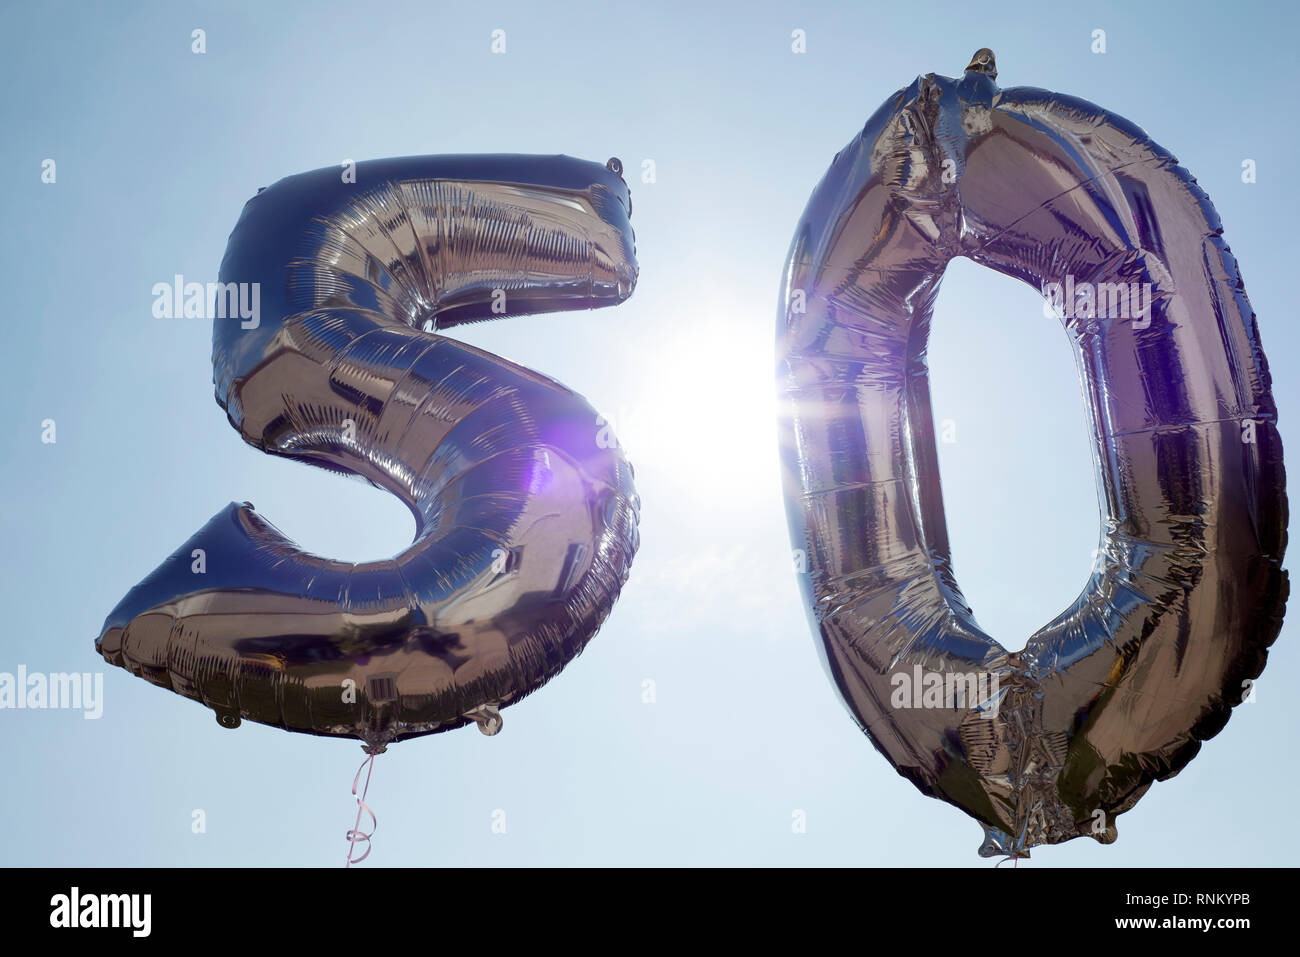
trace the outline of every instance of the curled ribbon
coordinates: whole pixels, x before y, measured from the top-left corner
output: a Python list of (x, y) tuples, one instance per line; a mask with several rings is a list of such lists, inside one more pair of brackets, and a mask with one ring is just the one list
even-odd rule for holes
[[(362, 772), (366, 771), (366, 780), (361, 794), (357, 799), (358, 810), (354, 827), (347, 832), (346, 836), (350, 843), (347, 860), (345, 868), (365, 860), (371, 851), (370, 840), (377, 827), (377, 818), (373, 811), (365, 802), (376, 752), (367, 750), (367, 757), (356, 773), (352, 787), (352, 795), (356, 796)], [(363, 832), (359, 829), (363, 812), (369, 815), (372, 823), (370, 832)], [(357, 841), (364, 841), (367, 846), (364, 853), (359, 857), (353, 857)]]

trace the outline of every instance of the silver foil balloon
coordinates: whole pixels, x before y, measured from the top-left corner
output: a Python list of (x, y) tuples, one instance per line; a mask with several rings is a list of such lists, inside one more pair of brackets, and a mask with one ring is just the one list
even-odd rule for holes
[[(777, 335), (783, 469), (793, 543), (808, 556), (802, 586), (827, 670), (857, 722), (893, 766), (926, 794), (949, 801), (984, 824), (983, 855), (1025, 856), (1031, 846), (1089, 835), (1106, 844), (1116, 839), (1114, 816), (1132, 807), (1152, 783), (1175, 775), (1224, 724), (1262, 669), (1280, 626), (1289, 584), (1282, 563), (1288, 521), (1282, 455), (1268, 370), (1250, 305), (1212, 204), (1188, 172), (1137, 126), (1088, 102), (1035, 88), (998, 89), (993, 54), (981, 49), (960, 79), (927, 74), (891, 97), (837, 156), (808, 203), (788, 256)], [(1011, 654), (979, 628), (955, 581), (945, 527), (925, 357), (933, 304), (947, 262), (960, 255), (1040, 288), (1062, 319), (1075, 353), (1091, 423), (1102, 519), (1099, 556), (1080, 598)], [(1032, 561), (1033, 530), (1026, 527), (1026, 561)]]
[[(386, 159), (356, 164), (354, 178), (335, 167), (289, 177), (250, 198), (230, 238), (220, 277), (213, 338), (215, 397), (245, 441), (262, 451), (362, 477), (402, 498), (417, 519), (415, 543), (391, 560), (351, 564), (304, 553), (246, 504), (226, 507), (124, 598), (109, 616), (96, 646), (107, 661), (208, 706), (230, 728), (244, 718), (294, 731), (361, 738), (373, 753), (397, 739), (447, 730), (475, 720), (487, 734), (500, 727), (499, 710), (541, 686), (580, 652), (607, 616), (625, 580), (637, 545), (638, 506), (631, 468), (618, 449), (603, 447), (597, 414), (580, 396), (542, 375), (431, 331), (471, 321), (616, 304), (631, 295), (637, 275), (630, 197), (617, 159), (604, 166), (562, 156), (464, 155)], [(261, 306), (250, 319), (219, 299), (243, 293)]]

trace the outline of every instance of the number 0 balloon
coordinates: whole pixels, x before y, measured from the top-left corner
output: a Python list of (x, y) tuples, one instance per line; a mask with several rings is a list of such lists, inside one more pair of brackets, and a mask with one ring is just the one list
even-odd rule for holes
[[(795, 235), (785, 272), (778, 340), (783, 465), (792, 539), (808, 556), (803, 588), (826, 668), (857, 722), (894, 767), (925, 793), (948, 801), (980, 821), (987, 832), (980, 854), (1026, 856), (1030, 847), (1085, 836), (1114, 841), (1116, 815), (1133, 807), (1153, 782), (1174, 776), (1222, 728), (1261, 670), (1281, 623), (1289, 583), (1282, 565), (1287, 517), (1282, 455), (1268, 368), (1240, 275), (1210, 200), (1175, 159), (1128, 121), (1082, 100), (1033, 88), (998, 89), (993, 54), (982, 49), (960, 79), (926, 75), (890, 98), (835, 160), (811, 197)], [(957, 586), (949, 556), (925, 361), (932, 309), (947, 262), (960, 255), (1040, 288), (1061, 317), (1076, 356), (1092, 430), (1102, 513), (1100, 554), (1080, 598), (1012, 654), (980, 629)], [(1035, 531), (1025, 526), (1025, 561), (1034, 561)]]
[(599, 447), (597, 414), (579, 395), (540, 374), (435, 333), (462, 322), (616, 304), (631, 295), (637, 274), (628, 192), (616, 159), (605, 167), (563, 156), (465, 155), (380, 160), (356, 164), (354, 179), (334, 167), (286, 178), (249, 199), (231, 237), (220, 272), (222, 290), (257, 290), (262, 316), (219, 318), (214, 323), (213, 358), (217, 400), (245, 441), (265, 452), (360, 476), (402, 498), (417, 518), (415, 543), (392, 560), (354, 564), (304, 553), (246, 504), (226, 507), (129, 594), (108, 617), (96, 646), (107, 661), (211, 707), (228, 728), (245, 718), (293, 731), (361, 738), (372, 755), (397, 739), (454, 729), (474, 720), (489, 734), (500, 728), (498, 710), (541, 686), (582, 650), (612, 608), (636, 551), (638, 506), (630, 467), (618, 449)]

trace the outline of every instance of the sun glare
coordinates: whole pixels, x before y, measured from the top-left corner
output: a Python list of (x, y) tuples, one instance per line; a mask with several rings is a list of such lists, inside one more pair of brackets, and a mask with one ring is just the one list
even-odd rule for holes
[(776, 467), (776, 410), (772, 335), (756, 335), (752, 323), (714, 319), (681, 325), (683, 331), (666, 339), (655, 362), (641, 364), (642, 373), (630, 384), (627, 406), (607, 415), (638, 472), (665, 476), (710, 498), (722, 494), (736, 499), (761, 495), (778, 474)]

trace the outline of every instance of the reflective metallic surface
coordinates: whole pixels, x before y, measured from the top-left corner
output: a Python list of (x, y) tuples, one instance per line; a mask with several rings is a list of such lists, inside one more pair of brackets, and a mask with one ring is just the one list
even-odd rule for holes
[(216, 398), (246, 441), (262, 451), (357, 475), (399, 496), (416, 515), (417, 539), (393, 560), (354, 564), (304, 553), (248, 505), (229, 505), (127, 595), (109, 616), (96, 646), (107, 661), (204, 704), (231, 728), (245, 718), (295, 731), (360, 738), (377, 751), (393, 740), (477, 723), (488, 734), (500, 729), (499, 709), (538, 688), (580, 652), (613, 607), (636, 549), (638, 507), (630, 465), (602, 434), (597, 414), (579, 395), (540, 374), (430, 331), (469, 321), (617, 304), (631, 295), (637, 274), (628, 192), (615, 159), (603, 166), (562, 156), (470, 155), (387, 159), (356, 164), (354, 183), (337, 167), (289, 177), (249, 199), (230, 239), (219, 279), (259, 290), (260, 315), (215, 319), (213, 355)]
[[(1031, 88), (998, 89), (992, 52), (982, 50), (961, 78), (923, 76), (886, 102), (835, 160), (808, 202), (787, 262), (778, 335), (782, 454), (792, 541), (809, 559), (802, 585), (828, 673), (858, 723), (890, 762), (925, 793), (950, 802), (985, 824), (983, 854), (1024, 856), (1034, 846), (1089, 835), (1106, 844), (1116, 838), (1114, 815), (1131, 808), (1153, 782), (1175, 775), (1224, 724), (1261, 669), (1280, 627), (1288, 586), (1282, 564), (1287, 518), (1282, 452), (1268, 370), (1254, 316), (1213, 206), (1188, 172), (1133, 124), (1082, 100)], [(980, 629), (956, 584), (947, 542), (925, 356), (933, 303), (947, 262), (960, 255), (1048, 291), (1073, 345), (1093, 430), (1102, 519), (1100, 556), (1079, 599), (1011, 654)], [(1033, 562), (1034, 532), (1025, 528), (1026, 562)]]

